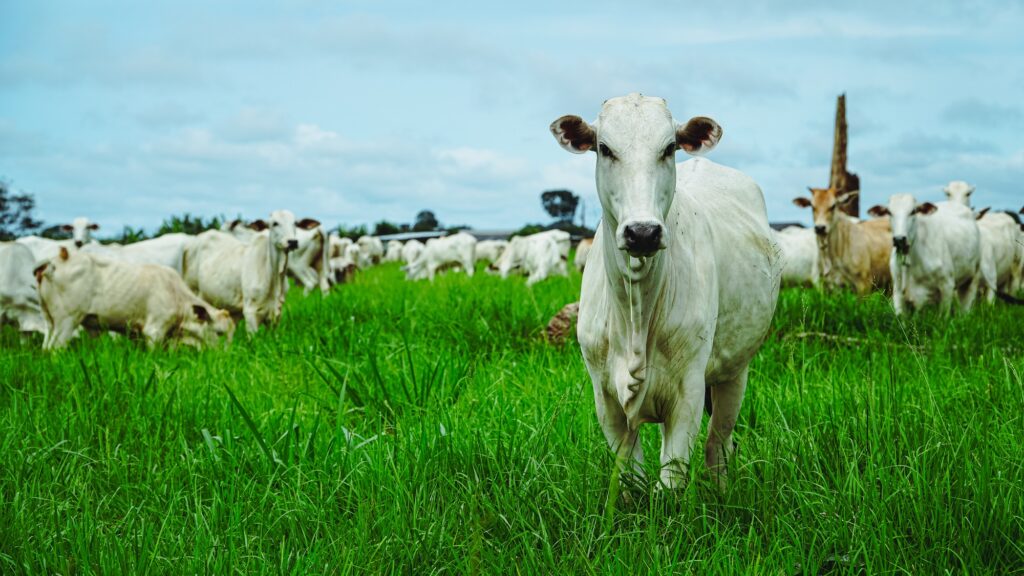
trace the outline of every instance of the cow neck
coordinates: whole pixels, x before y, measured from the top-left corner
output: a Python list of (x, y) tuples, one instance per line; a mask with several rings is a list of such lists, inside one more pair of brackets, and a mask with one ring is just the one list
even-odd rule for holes
[(257, 249), (265, 252), (261, 257), (267, 264), (267, 268), (271, 274), (269, 281), (272, 293), (277, 294), (281, 289), (288, 258), (287, 253), (276, 248), (271, 241), (269, 234), (260, 237), (256, 243)]
[(844, 216), (840, 215), (835, 220), (830, 228), (826, 241), (826, 246), (830, 264), (833, 264), (845, 262), (845, 252), (850, 246), (850, 239), (856, 223), (850, 221)]
[(618, 318), (613, 319), (627, 328), (627, 382), (615, 382), (619, 398), (630, 422), (635, 422), (647, 388), (648, 369), (648, 340), (664, 285), (664, 270), (671, 247), (646, 258), (634, 258), (616, 247), (614, 230), (606, 223), (602, 235), (602, 249), (611, 294), (616, 303), (613, 309)]

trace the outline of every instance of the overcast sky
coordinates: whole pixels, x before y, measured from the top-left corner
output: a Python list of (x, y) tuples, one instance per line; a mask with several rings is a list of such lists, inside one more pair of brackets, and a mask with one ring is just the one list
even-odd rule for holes
[(563, 113), (595, 118), (604, 99), (634, 91), (666, 98), (677, 122), (699, 114), (713, 116), (724, 128), (724, 139), (709, 158), (745, 171), (758, 181), (766, 194), (770, 219), (810, 221), (810, 214), (793, 207), (791, 198), (828, 179), (836, 95), (846, 91), (850, 133), (849, 168), (861, 175), (863, 209), (901, 191), (936, 200), (944, 183), (959, 178), (976, 185), (975, 205), (1019, 208), (1024, 199), (1024, 4), (1018, 1), (939, 2), (737, 2), (693, 9), (680, 2), (508, 2), (495, 9), (467, 2), (208, 2), (93, 2), (0, 2), (0, 177), (37, 197), (39, 216), (52, 224), (86, 214), (113, 234), (126, 224), (153, 230), (164, 216), (179, 213), (258, 217), (282, 206), (330, 225), (412, 220), (420, 209), (432, 209), (444, 223), (501, 228), (548, 220), (538, 200), (541, 190), (566, 187), (584, 195), (590, 225), (600, 216), (593, 183), (593, 155), (574, 156), (558, 148), (547, 125)]

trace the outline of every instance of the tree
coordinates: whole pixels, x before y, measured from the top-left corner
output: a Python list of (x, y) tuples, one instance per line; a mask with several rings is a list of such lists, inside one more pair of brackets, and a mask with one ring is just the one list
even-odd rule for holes
[(541, 194), (542, 205), (549, 215), (562, 222), (572, 222), (574, 218), (580, 198), (568, 190), (548, 190)]
[(32, 233), (42, 227), (42, 222), (34, 219), (31, 214), (35, 206), (34, 197), (29, 194), (14, 194), (7, 182), (0, 180), (0, 240), (8, 241), (23, 235)]
[(415, 223), (413, 227), (413, 231), (432, 231), (438, 229), (440, 225), (433, 212), (428, 210), (423, 210), (416, 215)]
[(373, 235), (377, 236), (395, 234), (401, 232), (401, 228), (397, 225), (385, 220), (383, 220), (375, 224)]
[(215, 216), (206, 221), (200, 216), (194, 218), (191, 214), (187, 213), (181, 216), (174, 215), (164, 220), (155, 235), (158, 236), (169, 233), (183, 233), (195, 235), (210, 229), (219, 229), (223, 219)]

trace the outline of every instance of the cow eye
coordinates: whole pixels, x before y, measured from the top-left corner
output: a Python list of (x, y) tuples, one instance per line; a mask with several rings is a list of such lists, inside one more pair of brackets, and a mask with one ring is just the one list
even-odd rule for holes
[(672, 143), (666, 147), (663, 153), (664, 158), (668, 159), (669, 158), (673, 158), (675, 154), (676, 148), (676, 144)]
[(601, 156), (612, 159), (615, 159), (615, 155), (607, 145), (603, 143), (599, 143), (599, 151)]
[(272, 226), (275, 227), (277, 227), (279, 224), (276, 222), (272, 222)]

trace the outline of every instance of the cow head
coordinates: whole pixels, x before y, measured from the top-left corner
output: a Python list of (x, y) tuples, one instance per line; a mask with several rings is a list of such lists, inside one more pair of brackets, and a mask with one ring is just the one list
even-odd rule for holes
[(603, 210), (603, 217), (614, 233), (617, 247), (633, 257), (647, 257), (666, 247), (665, 221), (676, 190), (676, 174), (675, 153), (678, 148), (696, 156), (712, 149), (721, 138), (722, 129), (715, 121), (704, 117), (694, 117), (684, 127), (675, 123), (664, 99), (635, 94), (606, 100), (595, 124), (589, 124), (578, 116), (563, 116), (551, 124), (550, 130), (560, 145), (572, 153), (597, 152), (596, 185)]
[(229, 312), (225, 310), (221, 310), (205, 304), (192, 304), (192, 318), (186, 320), (182, 325), (186, 343), (198, 345), (213, 345), (223, 338), (228, 345), (232, 341), (236, 325)]
[(837, 194), (837, 190), (833, 188), (816, 188), (810, 187), (811, 198), (801, 197), (794, 198), (793, 204), (802, 208), (812, 207), (815, 233), (820, 237), (826, 237), (837, 218), (841, 217), (838, 208), (848, 203), (858, 196), (859, 191), (853, 191)]
[[(290, 210), (278, 210), (271, 213), (269, 221), (257, 220), (251, 223), (248, 227), (258, 232), (269, 231), (270, 241), (277, 249), (287, 252), (298, 249), (298, 240), (296, 234), (296, 218)], [(314, 220), (306, 219), (309, 221), (319, 223)]]
[(72, 234), (72, 238), (76, 247), (81, 247), (91, 241), (91, 232), (99, 229), (99, 225), (90, 221), (85, 217), (78, 217), (73, 220), (72, 224), (66, 224), (61, 226), (61, 230)]
[(918, 204), (911, 194), (895, 194), (890, 197), (888, 206), (876, 205), (868, 210), (869, 214), (878, 217), (889, 216), (892, 228), (893, 246), (898, 254), (904, 256), (908, 254), (914, 243), (916, 236), (917, 217), (931, 215), (937, 210), (937, 206), (929, 202)]
[(970, 208), (970, 196), (975, 191), (975, 187), (970, 185), (963, 181), (952, 181), (945, 186), (943, 190), (949, 202), (955, 204), (961, 204)]

